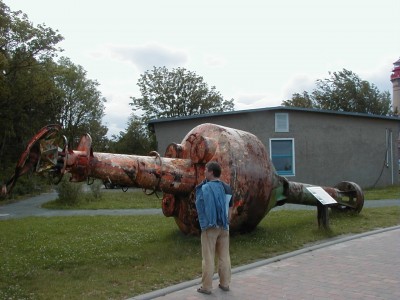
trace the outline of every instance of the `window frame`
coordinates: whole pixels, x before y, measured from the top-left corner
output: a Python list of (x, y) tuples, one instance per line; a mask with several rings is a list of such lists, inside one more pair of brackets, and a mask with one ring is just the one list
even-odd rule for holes
[(291, 150), (292, 152), (290, 157), (291, 157), (292, 166), (291, 171), (277, 170), (275, 166), (274, 164), (274, 166), (276, 171), (278, 175), (287, 176), (294, 176), (296, 175), (295, 166), (295, 139), (293, 138), (270, 138), (269, 141), (269, 147), (270, 159), (273, 164), (273, 157), (277, 157), (277, 155), (273, 155), (272, 146), (273, 142), (276, 141), (290, 141), (291, 143)]
[[(289, 114), (287, 113), (275, 113), (275, 132), (289, 132)], [(285, 126), (282, 126), (283, 121), (282, 121), (281, 117), (285, 117)]]

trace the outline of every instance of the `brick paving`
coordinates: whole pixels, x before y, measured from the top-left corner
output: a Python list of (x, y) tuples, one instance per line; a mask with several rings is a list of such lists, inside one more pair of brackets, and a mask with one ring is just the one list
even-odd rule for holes
[(230, 291), (224, 292), (218, 288), (218, 279), (214, 279), (214, 288), (211, 295), (199, 294), (196, 290), (199, 285), (200, 279), (132, 298), (131, 300), (143, 300), (147, 299), (170, 300), (184, 299), (188, 300), (209, 299), (243, 300), (248, 299), (252, 300), (279, 299), (316, 299), (320, 300), (327, 299), (373, 299), (396, 300), (400, 299), (400, 226), (397, 226), (355, 236), (344, 238), (307, 248), (251, 265), (233, 269), (233, 273)]

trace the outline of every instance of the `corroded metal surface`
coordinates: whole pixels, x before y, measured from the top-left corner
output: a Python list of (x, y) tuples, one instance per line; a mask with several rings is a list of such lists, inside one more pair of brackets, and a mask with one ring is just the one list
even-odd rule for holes
[[(92, 140), (89, 134), (83, 135), (76, 150), (67, 149), (66, 140), (53, 138), (60, 128), (54, 125), (45, 127), (31, 140), (17, 165), (15, 174), (2, 188), (3, 196), (11, 191), (17, 177), (32, 169), (37, 172), (49, 172), (59, 179), (66, 173), (70, 173), (72, 182), (79, 182), (94, 178), (126, 187), (140, 187), (146, 190), (163, 192), (162, 207), (165, 216), (174, 218), (180, 230), (186, 234), (200, 234), (195, 201), (194, 187), (204, 179), (205, 164), (210, 161), (218, 161), (222, 167), (221, 179), (232, 186), (234, 203), (230, 228), (232, 232), (247, 232), (253, 230), (271, 209), (276, 206), (291, 203), (310, 205), (317, 205), (317, 201), (306, 189), (308, 185), (289, 181), (277, 174), (261, 141), (253, 134), (232, 128), (206, 123), (193, 128), (184, 138), (180, 144), (173, 143), (168, 146), (163, 157), (154, 151), (147, 156), (126, 155), (94, 152), (91, 146)], [(333, 188), (323, 187), (327, 192), (339, 202), (338, 207), (360, 212), (363, 202), (363, 195), (361, 190), (355, 183), (343, 182)], [(63, 140), (63, 148), (59, 143)]]
[[(364, 197), (363, 193), (361, 189), (356, 183), (352, 182), (345, 181), (338, 184), (334, 187), (322, 187), (330, 196), (339, 203), (330, 206), (339, 210), (351, 210), (356, 212), (360, 212), (363, 206), (364, 202)], [(306, 189), (314, 185), (300, 183), (296, 182), (287, 182), (288, 187), (285, 192), (286, 203), (290, 203), (317, 206), (319, 201)]]
[[(3, 196), (12, 192), (12, 190), (18, 178), (23, 175), (32, 170), (36, 172), (42, 170), (49, 169), (47, 164), (52, 161), (54, 166), (55, 159), (53, 158), (54, 152), (48, 151), (53, 143), (55, 143), (55, 135), (60, 131), (61, 127), (58, 125), (47, 125), (40, 130), (30, 141), (21, 155), (19, 161), (18, 161), (13, 175), (7, 182), (2, 185), (1, 194)], [(41, 159), (41, 150), (45, 154), (43, 159)]]
[[(196, 174), (196, 184), (200, 183), (204, 178), (205, 163), (212, 160), (217, 161), (222, 165), (221, 179), (230, 184), (234, 192), (234, 204), (231, 225), (231, 231), (252, 231), (274, 205), (270, 205), (271, 193), (277, 182), (275, 170), (270, 161), (264, 146), (258, 138), (247, 132), (207, 123), (196, 127), (186, 135), (181, 144), (173, 144), (168, 147), (165, 155), (182, 159), (189, 159), (193, 164)], [(195, 197), (193, 189), (188, 195), (164, 193), (163, 208), (165, 214), (174, 216), (177, 225), (184, 233), (198, 233), (199, 229), (195, 204)]]

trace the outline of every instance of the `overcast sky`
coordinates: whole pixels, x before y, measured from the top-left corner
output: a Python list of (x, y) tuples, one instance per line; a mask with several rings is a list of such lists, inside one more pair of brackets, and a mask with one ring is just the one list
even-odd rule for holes
[(87, 71), (87, 77), (100, 83), (99, 89), (107, 100), (104, 123), (109, 129), (109, 136), (125, 130), (128, 118), (131, 113), (130, 98), (140, 96), (137, 84), (140, 74), (151, 68), (165, 66), (169, 68), (183, 67), (203, 77), (209, 87), (215, 86), (225, 99), (234, 99), (236, 110), (278, 106), (295, 92), (310, 91), (315, 87), (315, 80), (329, 77), (329, 72), (341, 71), (344, 67), (376, 85), (380, 91), (393, 91), (389, 77), (394, 63), (400, 57), (399, 0), (338, 0), (332, 1), (310, 0), (289, 0), (283, 1), (251, 0), (242, 1), (228, 0), (204, 0), (200, 1), (180, 0), (115, 0), (111, 1), (89, 0), (2, 0), (13, 11), (22, 10), (34, 25), (43, 24), (59, 32), (66, 39), (58, 45), (65, 50), (62, 54)]

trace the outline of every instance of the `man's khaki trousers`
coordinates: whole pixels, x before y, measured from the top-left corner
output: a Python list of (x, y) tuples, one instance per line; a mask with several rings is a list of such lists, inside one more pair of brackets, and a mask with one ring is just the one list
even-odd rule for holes
[(217, 255), (218, 261), (218, 272), (221, 286), (229, 287), (231, 279), (231, 264), (229, 250), (229, 231), (222, 228), (210, 228), (201, 232), (202, 260), (202, 285), (203, 289), (210, 291), (212, 290), (212, 280), (214, 273), (215, 254)]

